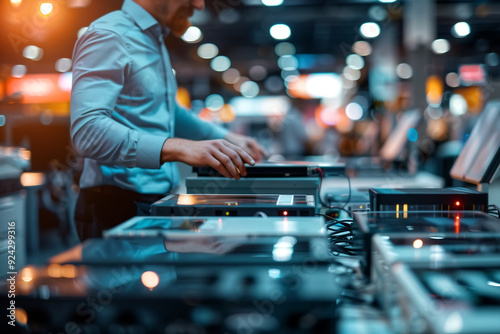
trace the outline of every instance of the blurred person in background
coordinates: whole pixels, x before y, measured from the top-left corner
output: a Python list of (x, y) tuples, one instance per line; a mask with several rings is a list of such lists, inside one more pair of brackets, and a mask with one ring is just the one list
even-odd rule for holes
[(179, 184), (179, 175), (174, 162), (179, 161), (192, 166), (211, 166), (226, 177), (238, 179), (246, 174), (245, 163), (252, 165), (261, 160), (261, 155), (267, 152), (252, 138), (229, 132), (221, 127), (203, 121), (177, 104), (176, 99), (177, 86), (164, 39), (170, 33), (180, 37), (190, 25), (189, 18), (195, 10), (204, 10), (204, 0), (125, 0), (121, 9), (108, 14), (94, 21), (76, 43), (73, 56), (73, 85), (71, 97), (71, 137), (77, 152), (84, 157), (84, 166), (80, 181), (80, 192), (75, 211), (75, 225), (81, 241), (91, 237), (100, 237), (102, 232), (136, 215), (148, 215), (152, 203), (163, 197)]

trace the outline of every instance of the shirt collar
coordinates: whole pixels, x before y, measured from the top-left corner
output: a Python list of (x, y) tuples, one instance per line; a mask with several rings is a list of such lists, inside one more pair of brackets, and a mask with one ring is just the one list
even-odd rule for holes
[(146, 30), (156, 25), (159, 27), (160, 26), (157, 20), (148, 12), (138, 4), (132, 0), (125, 0), (122, 6), (122, 11), (126, 12), (131, 17), (142, 30)]

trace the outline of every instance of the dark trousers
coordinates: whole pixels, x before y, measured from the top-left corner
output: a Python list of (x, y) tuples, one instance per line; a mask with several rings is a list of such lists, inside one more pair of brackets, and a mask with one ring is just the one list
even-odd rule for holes
[(135, 216), (150, 216), (150, 205), (166, 195), (142, 194), (127, 190), (114, 186), (100, 186), (98, 187), (81, 189), (76, 205), (75, 212), (75, 221), (76, 229), (81, 242), (89, 238), (96, 238), (101, 237), (104, 230), (110, 229), (123, 222)]

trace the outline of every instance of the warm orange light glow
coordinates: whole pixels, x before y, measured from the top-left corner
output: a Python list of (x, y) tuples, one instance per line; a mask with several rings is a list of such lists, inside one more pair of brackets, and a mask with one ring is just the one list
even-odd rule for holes
[(15, 313), (15, 317), (17, 321), (18, 322), (23, 325), (26, 325), (28, 320), (27, 312), (24, 309), (20, 308), (17, 307)]
[(195, 197), (192, 195), (179, 195), (177, 203), (179, 205), (191, 205), (195, 204)]
[(457, 200), (455, 204), (457, 205), (455, 206), (460, 206), (460, 202), (458, 201)]
[(74, 265), (68, 264), (61, 266), (61, 273), (63, 277), (68, 278), (75, 278), (77, 275), (77, 269)]
[(283, 211), (283, 215), (286, 216), (288, 215), (288, 211)]
[(304, 74), (300, 75), (299, 74), (298, 80), (293, 81), (288, 83), (287, 88), (288, 92), (291, 97), (306, 99), (312, 99), (311, 95), (308, 93), (307, 86), (307, 79), (308, 75)]
[(47, 274), (51, 277), (55, 278), (59, 278), (62, 276), (61, 271), (61, 265), (57, 264), (52, 264), (48, 266), (47, 270)]
[(6, 85), (6, 91), (7, 95), (11, 96), (19, 93), (22, 97), (21, 103), (42, 103), (65, 102), (70, 102), (70, 97), (71, 87), (67, 87), (66, 83), (69, 73), (62, 74), (27, 74), (20, 78), (16, 78), (12, 77), (7, 80)]
[(144, 272), (141, 277), (141, 280), (144, 286), (145, 286), (151, 290), (156, 287), (159, 283), (159, 278), (158, 274), (152, 271), (146, 271), (148, 272)]
[(413, 243), (413, 247), (417, 249), (421, 248), (423, 245), (423, 241), (420, 239), (416, 239)]
[(458, 234), (460, 230), (460, 218), (461, 217), (457, 216), (455, 218), (455, 233)]
[(21, 278), (24, 282), (30, 282), (34, 279), (35, 273), (35, 272), (34, 268), (30, 267), (25, 267), (21, 272), (20, 274)]
[(441, 104), (444, 87), (442, 80), (437, 76), (430, 76), (427, 81), (426, 85), (426, 89), (427, 99), (430, 105), (431, 104), (437, 104), (437, 105)]
[(222, 122), (227, 123), (234, 121), (235, 117), (236, 117), (234, 109), (228, 104), (224, 104), (222, 108), (218, 110), (218, 115)]
[(44, 175), (45, 174), (41, 173), (26, 172), (21, 175), (21, 183), (24, 187), (39, 186), (43, 184), (45, 180), (44, 179)]
[(185, 107), (183, 108), (191, 109), (191, 100), (189, 92), (186, 88), (182, 87), (178, 87), (177, 96), (176, 94), (176, 99), (180, 106)]
[(11, 4), (16, 7), (20, 5), (22, 2), (22, 0), (10, 0)]

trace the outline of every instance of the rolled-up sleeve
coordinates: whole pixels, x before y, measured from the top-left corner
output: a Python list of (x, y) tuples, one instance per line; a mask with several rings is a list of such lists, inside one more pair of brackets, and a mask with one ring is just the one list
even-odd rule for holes
[(84, 157), (96, 160), (101, 163), (126, 167), (159, 168), (160, 164), (161, 149), (166, 137), (146, 133), (129, 127), (117, 121), (113, 117), (114, 109), (118, 98), (123, 88), (130, 62), (130, 56), (123, 40), (118, 34), (105, 30), (96, 29), (86, 32), (77, 42), (73, 56), (73, 86), (71, 96), (71, 135), (74, 146), (78, 153)]

